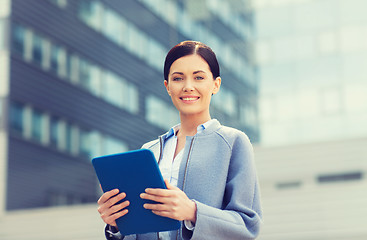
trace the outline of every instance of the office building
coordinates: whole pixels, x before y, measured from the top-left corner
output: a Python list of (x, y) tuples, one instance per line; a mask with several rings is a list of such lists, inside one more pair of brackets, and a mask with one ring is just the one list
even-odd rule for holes
[(367, 2), (362, 0), (290, 0), (280, 1), (260, 0), (255, 2), (256, 8), (257, 62), (259, 67), (260, 91), (260, 115), (261, 141), (263, 145), (271, 146), (320, 141), (351, 139), (367, 136), (367, 128), (365, 123), (367, 119), (367, 64), (367, 18), (364, 12)]
[(252, 14), (248, 7), (249, 1), (241, 0), (232, 1), (130, 0), (43, 0), (2, 0), (0, 8), (0, 163), (0, 195), (1, 213), (12, 210), (89, 203), (95, 203), (101, 193), (90, 160), (94, 156), (140, 148), (142, 144), (157, 137), (179, 122), (178, 116), (163, 85), (163, 61), (168, 50), (180, 41), (191, 39), (201, 41), (211, 46), (217, 54), (221, 66), (222, 86), (220, 94), (213, 96), (212, 117), (219, 119), (222, 123), (245, 131), (253, 142), (259, 141), (259, 131), (257, 121), (257, 83), (252, 50), (253, 29)]
[(366, 147), (367, 128), (365, 123), (367, 119), (367, 64), (367, 18), (364, 12), (367, 2), (360, 0), (260, 0), (255, 2), (257, 42), (257, 61), (259, 68), (260, 94), (259, 92), (261, 144), (255, 147), (255, 151), (261, 186), (265, 224), (260, 239), (266, 240), (337, 239), (360, 240), (367, 238), (367, 232), (365, 226), (367, 209), (364, 205), (367, 199), (365, 191), (367, 184)]

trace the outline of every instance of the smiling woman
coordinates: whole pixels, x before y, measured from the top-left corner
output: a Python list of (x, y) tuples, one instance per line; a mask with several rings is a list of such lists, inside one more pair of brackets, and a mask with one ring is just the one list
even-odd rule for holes
[[(180, 124), (176, 125), (158, 139), (144, 144), (142, 148), (150, 149), (154, 153), (165, 181), (167, 189), (154, 189), (148, 188), (139, 196), (143, 199), (150, 200), (157, 203), (143, 204), (145, 208), (160, 216), (182, 221), (181, 228), (177, 231), (122, 236), (117, 228), (115, 220), (129, 213), (129, 196), (117, 189), (104, 193), (98, 201), (99, 206), (98, 210), (103, 220), (106, 224), (106, 239), (113, 239), (212, 239), (254, 239), (258, 236), (262, 219), (259, 188), (254, 163), (252, 146), (246, 134), (236, 129), (223, 126), (216, 119), (212, 119), (209, 110), (212, 95), (218, 93), (221, 83), (219, 64), (213, 51), (207, 46), (202, 43), (193, 41), (184, 41), (171, 49), (167, 55), (164, 66), (164, 84), (169, 95), (180, 116)], [(159, 114), (158, 118), (166, 119)]]

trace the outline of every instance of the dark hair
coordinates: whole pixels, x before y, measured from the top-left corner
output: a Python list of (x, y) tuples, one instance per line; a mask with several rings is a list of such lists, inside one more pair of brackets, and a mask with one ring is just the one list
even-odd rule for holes
[(168, 81), (168, 77), (171, 65), (173, 64), (173, 62), (180, 58), (188, 55), (197, 54), (205, 60), (208, 64), (213, 75), (214, 80), (215, 79), (220, 76), (220, 70), (218, 62), (215, 54), (210, 47), (200, 42), (196, 41), (183, 41), (172, 48), (168, 53), (165, 60), (164, 67), (164, 79)]

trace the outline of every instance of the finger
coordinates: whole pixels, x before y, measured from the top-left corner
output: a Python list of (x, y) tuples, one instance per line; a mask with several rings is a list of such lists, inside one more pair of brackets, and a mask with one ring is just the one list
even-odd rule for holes
[(171, 219), (182, 220), (180, 219), (176, 219), (174, 215), (172, 215), (172, 213), (168, 211), (160, 211), (152, 210), (153, 213), (160, 216), (164, 217), (173, 218)]
[(126, 194), (124, 193), (120, 193), (122, 194), (119, 194), (111, 198), (107, 201), (101, 204), (100, 205), (98, 209), (98, 212), (102, 214), (102, 213), (106, 212), (109, 208), (126, 197)]
[(118, 194), (119, 190), (117, 189), (113, 189), (113, 190), (106, 192), (101, 196), (97, 202), (100, 205), (106, 202), (107, 201), (113, 196), (117, 194)]
[(146, 209), (160, 211), (167, 211), (168, 209), (168, 207), (163, 204), (145, 204), (142, 206)]
[(129, 201), (125, 201), (121, 203), (113, 206), (104, 213), (107, 215), (112, 215), (123, 210), (125, 210), (123, 209), (130, 205), (130, 202)]
[(115, 205), (112, 207), (101, 213), (101, 217), (105, 223), (115, 226), (115, 220), (127, 214), (128, 213), (128, 209), (123, 209), (126, 207), (131, 203), (128, 201), (124, 201), (123, 203), (116, 205)]
[(166, 189), (156, 188), (147, 188), (146, 190), (145, 188), (145, 193), (152, 195), (160, 196), (165, 197), (166, 197), (170, 196), (170, 192)]
[(118, 202), (125, 198), (126, 196), (126, 194), (125, 193), (121, 193), (117, 195), (116, 196), (109, 199), (106, 203), (107, 206), (110, 207), (114, 205)]
[(140, 196), (141, 198), (146, 200), (150, 200), (161, 203), (166, 203), (168, 201), (169, 197), (162, 196), (149, 194), (145, 193), (142, 193)]
[(103, 220), (106, 224), (108, 224), (112, 226), (116, 226), (116, 219), (117, 219), (127, 214), (128, 213), (128, 209), (125, 209), (121, 211), (113, 214), (114, 215), (105, 215), (101, 216)]
[(171, 184), (170, 183), (168, 179), (165, 179), (164, 181), (166, 185), (167, 189), (172, 190), (172, 189), (176, 189), (178, 188)]

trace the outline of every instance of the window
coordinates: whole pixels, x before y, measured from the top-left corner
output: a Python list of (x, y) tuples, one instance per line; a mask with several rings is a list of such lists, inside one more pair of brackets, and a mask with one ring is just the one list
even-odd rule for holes
[(66, 52), (65, 55), (65, 70), (64, 68), (66, 78), (70, 80), (72, 79), (72, 55), (68, 52)]
[(91, 65), (90, 68), (90, 76), (89, 87), (88, 87), (91, 92), (97, 96), (101, 96), (102, 92), (101, 85), (101, 69), (94, 65)]
[(80, 1), (79, 9), (79, 13), (78, 14), (81, 19), (82, 20), (88, 25), (94, 29), (96, 30), (100, 30), (101, 29), (102, 17), (103, 7), (100, 2), (96, 1), (90, 1), (82, 0), (84, 1)]
[(61, 48), (57, 46), (53, 45), (52, 44), (51, 48), (50, 69), (51, 71), (57, 74), (61, 73), (60, 72), (61, 66), (60, 62), (61, 58)]
[(83, 87), (88, 90), (90, 88), (91, 80), (91, 68), (90, 63), (82, 59), (80, 59), (79, 64), (79, 84)]
[(67, 59), (67, 61), (68, 73), (70, 74), (69, 77), (72, 83), (77, 84), (79, 80), (79, 76), (80, 72), (79, 67), (80, 61), (79, 57), (75, 55), (71, 55), (69, 59)]
[(172, 107), (162, 100), (152, 95), (151, 95), (146, 98), (146, 119), (153, 124), (164, 129), (168, 129), (173, 126), (177, 124), (179, 121), (178, 115), (176, 109)]
[(65, 149), (67, 152), (72, 153), (73, 151), (73, 134), (72, 125), (70, 123), (66, 123), (65, 128), (65, 136), (66, 146), (65, 144), (66, 149)]
[(56, 5), (61, 8), (65, 8), (67, 5), (67, 0), (49, 0), (50, 2)]
[(138, 92), (137, 88), (133, 85), (126, 82), (125, 81), (126, 86), (123, 88), (124, 92), (123, 94), (124, 98), (124, 105), (126, 109), (132, 113), (137, 113), (138, 111), (139, 105)]
[(13, 50), (22, 56), (25, 56), (25, 28), (19, 25), (15, 24), (13, 30), (12, 44)]
[(81, 156), (89, 159), (91, 155), (91, 150), (92, 144), (91, 146), (90, 132), (86, 130), (82, 129), (80, 129), (79, 140), (79, 155)]
[(102, 32), (111, 40), (117, 44), (121, 42), (122, 34), (122, 21), (119, 15), (113, 11), (105, 9), (103, 16), (103, 25)]
[(99, 96), (100, 96), (101, 92), (101, 88), (100, 69), (96, 66), (83, 59), (79, 59), (79, 84), (85, 89), (89, 91), (93, 94)]
[(110, 73), (106, 73), (105, 78), (103, 82), (104, 85), (103, 90), (104, 88), (104, 93), (103, 97), (109, 102), (120, 107), (122, 107), (122, 93), (123, 85), (122, 83), (115, 74)]
[(43, 130), (44, 122), (43, 115), (41, 111), (33, 109), (32, 113), (31, 124), (31, 137), (32, 139), (37, 141), (38, 142), (42, 142), (44, 134), (44, 128)]
[(142, 32), (141, 31), (138, 35), (138, 38), (136, 40), (137, 42), (135, 43), (137, 48), (136, 47), (136, 52), (137, 56), (143, 59), (146, 57), (146, 53), (148, 41), (148, 39), (147, 35)]
[(129, 24), (128, 29), (129, 29), (128, 34), (129, 39), (126, 46), (128, 50), (132, 52), (133, 53), (138, 53), (139, 49), (140, 46), (137, 44), (139, 40), (140, 36), (140, 32), (139, 31), (133, 24)]
[(60, 125), (60, 121), (59, 119), (55, 117), (51, 117), (50, 122), (50, 145), (58, 148), (59, 147), (60, 147), (61, 142)]
[(241, 121), (245, 123), (246, 126), (256, 127), (258, 124), (257, 125), (258, 120), (257, 116), (257, 112), (254, 106), (249, 104), (244, 104), (246, 105), (241, 106), (240, 117)]
[(321, 183), (327, 183), (345, 181), (350, 181), (361, 180), (363, 177), (363, 173), (361, 172), (349, 172), (347, 173), (333, 174), (321, 175), (317, 177), (318, 182)]
[(38, 35), (34, 33), (33, 32), (32, 45), (32, 58), (33, 62), (34, 62), (41, 66), (43, 63), (43, 53), (44, 55), (43, 48), (43, 44), (44, 40)]
[(103, 139), (103, 153), (104, 155), (118, 153), (127, 151), (128, 149), (127, 145), (123, 142), (122, 141), (112, 137), (106, 137), (104, 138)]
[[(165, 1), (167, 2), (163, 5), (167, 7), (166, 8), (164, 11), (164, 14), (162, 14), (162, 18), (163, 16), (172, 26), (176, 26), (178, 21), (177, 14), (178, 14), (177, 5), (177, 4), (171, 1)], [(202, 8), (201, 10), (203, 10)]]
[(104, 91), (103, 90), (104, 95), (102, 97), (111, 103), (119, 107), (126, 109), (132, 113), (136, 113), (138, 111), (139, 105), (138, 93), (137, 89), (134, 85), (127, 82), (125, 80), (114, 74), (106, 71), (104, 78), (105, 80), (102, 82)]
[(102, 137), (100, 133), (96, 131), (91, 131), (89, 134), (89, 139), (90, 145), (91, 147), (89, 148), (90, 154), (90, 158), (96, 157), (102, 155), (103, 155), (102, 147), (103, 149), (102, 142)]
[(10, 125), (11, 129), (17, 131), (15, 132), (23, 133), (24, 131), (24, 114), (25, 108), (23, 104), (13, 102), (10, 106), (10, 116), (9, 114), (10, 121)]
[(217, 94), (212, 96), (212, 100), (215, 107), (220, 110), (229, 115), (232, 116), (236, 113), (236, 105), (237, 103), (235, 95), (233, 92), (223, 87), (222, 86), (220, 90)]
[(286, 189), (292, 189), (301, 187), (302, 183), (301, 181), (291, 181), (289, 182), (281, 182), (276, 184), (276, 188), (279, 189), (283, 190)]

